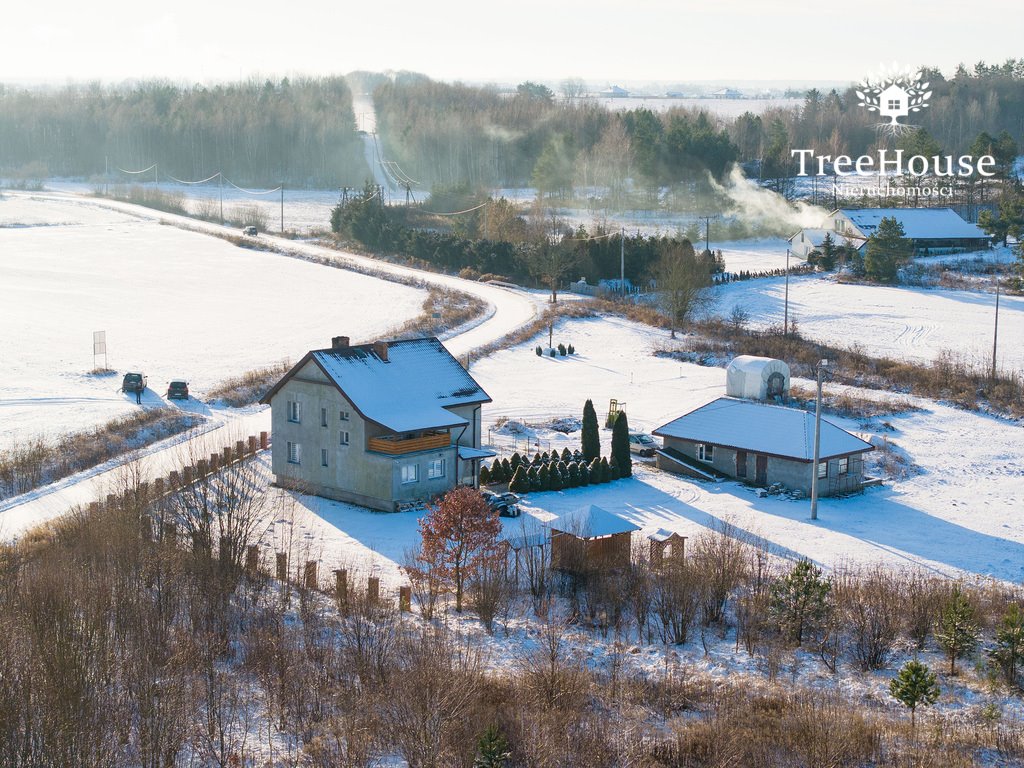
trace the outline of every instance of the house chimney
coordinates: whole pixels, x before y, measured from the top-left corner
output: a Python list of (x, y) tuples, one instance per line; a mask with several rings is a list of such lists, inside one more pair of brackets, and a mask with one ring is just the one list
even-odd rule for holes
[(336, 336), (332, 338), (332, 349), (344, 349), (350, 347), (350, 338), (347, 336)]
[(374, 352), (381, 361), (388, 362), (388, 346), (387, 342), (381, 341), (376, 341), (372, 347)]

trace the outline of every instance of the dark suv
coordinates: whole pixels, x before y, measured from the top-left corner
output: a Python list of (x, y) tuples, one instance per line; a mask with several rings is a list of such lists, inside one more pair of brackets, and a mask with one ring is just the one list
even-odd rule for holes
[(138, 372), (129, 372), (124, 375), (122, 383), (122, 391), (128, 393), (142, 392), (147, 388), (148, 380), (145, 374)]
[(188, 382), (182, 379), (179, 379), (170, 381), (168, 387), (166, 395), (167, 399), (189, 399), (189, 393)]

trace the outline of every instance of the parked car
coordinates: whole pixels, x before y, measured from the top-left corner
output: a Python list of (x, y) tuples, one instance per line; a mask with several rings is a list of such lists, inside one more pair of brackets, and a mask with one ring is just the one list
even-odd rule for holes
[(657, 443), (651, 435), (644, 433), (633, 433), (629, 435), (629, 447), (631, 452), (642, 457), (653, 457), (657, 448)]
[(498, 511), (500, 517), (518, 517), (521, 512), (518, 506), (519, 496), (511, 492), (498, 494), (488, 491), (482, 491), (482, 494), (490, 507)]
[(258, 232), (257, 227), (251, 225), (243, 228), (243, 234), (247, 236), (257, 236)]
[(169, 382), (166, 395), (167, 399), (180, 399), (189, 400), (189, 393), (188, 382), (182, 379), (176, 379)]
[(128, 372), (124, 374), (122, 385), (122, 391), (128, 393), (142, 392), (146, 389), (148, 382), (146, 375), (140, 372)]

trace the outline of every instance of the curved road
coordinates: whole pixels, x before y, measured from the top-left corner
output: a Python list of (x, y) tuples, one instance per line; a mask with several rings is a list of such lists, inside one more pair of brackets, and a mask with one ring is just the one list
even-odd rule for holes
[[(217, 414), (224, 420), (207, 423), (199, 435), (190, 433), (155, 444), (134, 455), (125, 456), (31, 492), (0, 502), (0, 539), (12, 540), (31, 527), (55, 518), (75, 507), (99, 499), (123, 486), (128, 471), (147, 480), (166, 475), (170, 470), (192, 462), (189, 457), (203, 457), (232, 445), (236, 440), (270, 429), (270, 411), (266, 407), (235, 412), (218, 409)], [(261, 234), (260, 238), (296, 255), (328, 260), (343, 267), (348, 264), (402, 277), (414, 277), (426, 284), (463, 291), (484, 300), (490, 307), (484, 319), (458, 330), (443, 342), (453, 355), (461, 357), (476, 348), (501, 338), (532, 320), (544, 300), (536, 295), (380, 261), (369, 257), (338, 251), (314, 244)], [(143, 219), (166, 222), (213, 234), (238, 234), (235, 229), (120, 202), (89, 198), (89, 202), (130, 213)], [(33, 193), (38, 196), (77, 200), (84, 199), (68, 193)]]

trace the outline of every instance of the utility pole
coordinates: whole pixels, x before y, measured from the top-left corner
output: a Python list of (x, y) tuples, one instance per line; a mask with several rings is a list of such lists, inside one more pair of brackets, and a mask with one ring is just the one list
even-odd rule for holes
[(790, 249), (787, 247), (786, 258), (785, 285), (784, 314), (784, 337), (788, 338), (788, 304), (789, 282), (789, 269)]
[(1000, 302), (1000, 285), (998, 273), (995, 276), (996, 287), (994, 331), (991, 376), (993, 383), (996, 379), (997, 367), (997, 355), (998, 333), (999, 308)]
[(817, 517), (818, 488), (819, 482), (821, 402), (822, 398), (822, 377), (829, 364), (829, 360), (820, 360), (817, 369), (817, 388), (815, 414), (815, 422), (813, 456), (811, 496), (811, 519), (816, 521)]
[(222, 172), (218, 172), (219, 193), (220, 201), (220, 223), (222, 227), (224, 224), (223, 201), (223, 176)]
[(710, 226), (710, 219), (713, 217), (707, 216), (705, 217), (697, 217), (700, 219), (704, 220), (706, 225), (705, 228), (705, 235), (706, 245), (705, 250), (708, 251), (710, 250), (709, 244)]
[(625, 296), (624, 260), (624, 241), (625, 237), (624, 230), (624, 225), (620, 231), (620, 290), (623, 297)]
[(154, 178), (155, 186), (158, 186), (158, 164), (154, 162)]
[(280, 197), (280, 229), (282, 236), (284, 233), (284, 185), (282, 180), (280, 187), (281, 196)]

